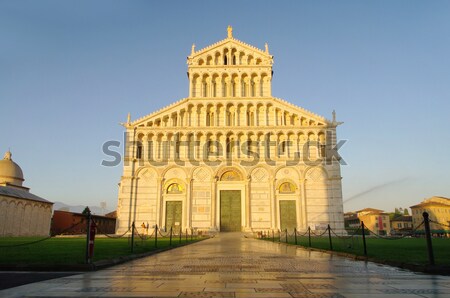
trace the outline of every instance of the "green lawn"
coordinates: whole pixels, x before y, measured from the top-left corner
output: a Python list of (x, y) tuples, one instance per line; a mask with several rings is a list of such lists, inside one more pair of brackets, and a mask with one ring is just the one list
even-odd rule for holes
[[(85, 264), (85, 255), (86, 237), (66, 238), (51, 238), (47, 240), (30, 245), (16, 246), (12, 245), (31, 242), (42, 238), (28, 237), (5, 237), (0, 239), (0, 264)], [(117, 239), (107, 238), (96, 238), (93, 261), (117, 258), (118, 257), (132, 254), (131, 251), (130, 240), (126, 237)], [(155, 250), (155, 239), (153, 238), (143, 241), (139, 237), (135, 237), (135, 243), (134, 254), (149, 252)], [(169, 247), (169, 238), (158, 238), (157, 248), (165, 248)], [(186, 239), (183, 237), (180, 244), (178, 236), (172, 239), (172, 247), (182, 244), (186, 244)], [(187, 243), (196, 242), (201, 238), (195, 238), (191, 241), (189, 237)]]
[[(394, 261), (412, 264), (428, 264), (428, 255), (425, 238), (406, 238), (395, 240), (390, 240), (375, 238), (366, 238), (367, 253), (369, 257), (375, 258), (381, 261), (385, 260)], [(332, 243), (334, 251), (344, 252), (364, 256), (362, 237), (354, 237), (347, 239), (332, 237)], [(437, 238), (433, 238), (432, 242), (436, 265), (450, 265), (450, 239)], [(311, 247), (328, 250), (330, 249), (328, 237), (311, 237)], [(308, 237), (297, 237), (297, 243), (302, 246), (309, 247)], [(293, 236), (288, 238), (289, 244), (294, 244), (295, 240)], [(282, 237), (281, 241), (285, 242), (285, 237)], [(280, 240), (276, 236), (274, 241)], [(267, 238), (266, 240), (272, 241), (272, 238)]]

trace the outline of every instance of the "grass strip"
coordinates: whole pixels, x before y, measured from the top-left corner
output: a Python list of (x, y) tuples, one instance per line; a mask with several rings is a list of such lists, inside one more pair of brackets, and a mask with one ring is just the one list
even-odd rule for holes
[[(32, 242), (41, 239), (34, 237), (4, 237), (0, 238), (0, 264), (29, 265), (29, 264), (56, 265), (64, 265), (85, 264), (86, 236), (81, 237), (58, 237), (28, 245), (15, 246), (14, 245)], [(116, 239), (110, 238), (96, 238), (95, 241), (93, 261), (109, 260), (124, 256), (149, 252), (159, 249), (169, 248), (169, 238), (158, 238), (157, 247), (155, 247), (155, 238), (150, 238), (146, 240), (135, 239), (134, 253), (131, 253), (131, 240), (125, 237)], [(187, 240), (183, 237), (180, 243), (178, 238), (172, 239), (172, 247), (174, 247), (199, 241), (202, 238), (195, 238), (191, 241), (189, 237)]]
[[(426, 242), (425, 238), (404, 238), (396, 240), (389, 240), (377, 238), (366, 238), (367, 250), (368, 257), (377, 259), (383, 261), (392, 261), (415, 265), (424, 265), (428, 264), (428, 256)], [(333, 251), (342, 252), (364, 257), (362, 237), (354, 237), (346, 239), (336, 237), (332, 237)], [(436, 265), (450, 265), (450, 239), (444, 238), (433, 238), (432, 242)], [(329, 240), (328, 237), (311, 237), (311, 247), (326, 250), (330, 250)], [(303, 237), (297, 236), (297, 245), (305, 247), (309, 247), (308, 237)], [(295, 244), (295, 240), (293, 236), (288, 238), (288, 244)], [(283, 236), (281, 242), (285, 243), (285, 239)], [(272, 238), (267, 238), (264, 240), (272, 241)], [(278, 237), (274, 240), (278, 243)]]

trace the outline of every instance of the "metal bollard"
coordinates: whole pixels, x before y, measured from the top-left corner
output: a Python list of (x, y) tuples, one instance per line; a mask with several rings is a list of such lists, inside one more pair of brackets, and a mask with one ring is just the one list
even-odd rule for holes
[(361, 221), (362, 235), (363, 241), (364, 255), (367, 256), (366, 238), (365, 237), (365, 226), (363, 221)]
[(132, 227), (131, 243), (131, 251), (133, 254), (134, 250), (134, 239), (135, 227), (135, 223), (133, 220)]
[(309, 226), (308, 227), (308, 233), (309, 243), (309, 247), (311, 247), (311, 230)]
[(86, 207), (86, 215), (87, 219), (86, 234), (86, 249), (85, 260), (86, 264), (89, 264), (91, 262), (89, 254), (89, 249), (90, 235), (89, 231), (90, 229), (91, 213), (88, 207)]
[(158, 232), (158, 225), (155, 225), (155, 248), (157, 248), (157, 244)]
[(428, 253), (429, 261), (430, 265), (435, 265), (434, 255), (432, 246), (432, 242), (430, 226), (429, 219), (429, 215), (427, 212), (423, 212), (424, 223), (426, 238)]
[(297, 230), (298, 229), (294, 228), (294, 235), (295, 245), (297, 245)]
[(333, 250), (331, 235), (331, 229), (329, 223), (328, 225), (328, 230), (329, 240), (330, 250)]
[(169, 246), (172, 246), (172, 226), (170, 230), (170, 235)]
[(308, 227), (308, 233), (309, 247), (311, 247), (311, 227)]

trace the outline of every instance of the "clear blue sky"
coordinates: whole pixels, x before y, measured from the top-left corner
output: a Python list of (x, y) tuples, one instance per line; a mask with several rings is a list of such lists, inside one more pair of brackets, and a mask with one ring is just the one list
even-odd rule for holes
[(117, 124), (124, 121), (129, 111), (134, 119), (188, 96), (186, 56), (190, 53), (192, 42), (199, 49), (226, 37), (226, 27), (232, 24), (236, 38), (260, 48), (267, 42), (275, 58), (272, 94), (331, 119), (331, 110), (336, 109), (338, 120), (346, 122), (338, 129), (338, 138), (349, 140), (340, 153), (348, 164), (342, 167), (344, 203), (345, 211), (369, 207), (391, 210), (395, 207), (407, 207), (433, 195), (450, 196), (449, 170), (450, 166), (450, 1), (177, 1), (0, 1), (0, 146), (1, 154), (11, 146), (14, 160), (20, 164), (25, 174), (25, 184), (34, 193), (53, 201), (60, 201), (70, 204), (98, 205), (100, 201), (106, 201), (110, 210), (117, 205), (117, 186), (123, 167), (105, 168), (100, 165), (103, 158), (102, 143), (108, 140), (121, 140), (123, 128)]

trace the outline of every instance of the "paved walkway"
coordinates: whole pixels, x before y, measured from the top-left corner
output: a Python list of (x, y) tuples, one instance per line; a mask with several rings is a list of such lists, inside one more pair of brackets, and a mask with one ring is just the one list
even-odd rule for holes
[(346, 259), (319, 252), (311, 252), (286, 245), (244, 238), (242, 234), (230, 233), (222, 233), (218, 237), (99, 271), (45, 281), (0, 291), (0, 297), (228, 297), (397, 297), (450, 297), (450, 277), (417, 274), (390, 267)]

